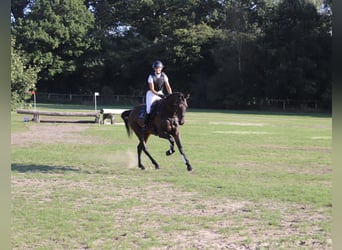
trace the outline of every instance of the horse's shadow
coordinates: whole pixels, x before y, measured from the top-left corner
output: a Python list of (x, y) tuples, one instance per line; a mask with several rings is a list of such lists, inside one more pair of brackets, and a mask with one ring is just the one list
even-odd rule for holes
[(69, 171), (74, 172), (78, 172), (81, 170), (79, 169), (67, 166), (51, 166), (47, 165), (25, 164), (12, 163), (11, 166), (11, 171), (22, 173), (32, 172), (49, 173), (61, 173)]

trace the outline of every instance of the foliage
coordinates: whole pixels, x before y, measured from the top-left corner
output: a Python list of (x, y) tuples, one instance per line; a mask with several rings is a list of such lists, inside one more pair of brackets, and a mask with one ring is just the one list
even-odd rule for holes
[(15, 19), (23, 18), (25, 14), (25, 8), (34, 0), (11, 0), (11, 13)]
[(37, 75), (39, 68), (37, 67), (33, 67), (28, 64), (28, 57), (26, 53), (22, 50), (15, 48), (15, 39), (13, 36), (11, 39), (11, 104), (12, 108), (13, 108), (19, 105), (23, 105), (26, 101), (30, 99), (31, 95), (28, 91), (33, 91), (36, 89)]
[(321, 99), (321, 93), (330, 92), (331, 86), (331, 73), (330, 69), (331, 47), (327, 46), (331, 41), (331, 37), (327, 31), (321, 28), (323, 18), (319, 16), (314, 6), (306, 1), (298, 0), (293, 0), (280, 3), (275, 10), (269, 24), (265, 29), (265, 35), (264, 40), (266, 56), (265, 60), (267, 70), (265, 74), (267, 85), (265, 96), (277, 96), (281, 98), (306, 99)]
[[(108, 87), (116, 94), (143, 94), (146, 90), (146, 78), (151, 69), (150, 64), (157, 59), (162, 60), (166, 66), (165, 71), (169, 76), (173, 90), (191, 92), (193, 104), (198, 107), (225, 108), (247, 108), (251, 100), (264, 100), (268, 98), (305, 100), (312, 99), (324, 103), (326, 110), (331, 109), (331, 4), (331, 0), (284, 0), (280, 1), (268, 0), (219, 1), (211, 0), (203, 1), (195, 0), (177, 1), (138, 0), (140, 1), (112, 0), (65, 0), (12, 0), (13, 32), (17, 37), (17, 42), (29, 56), (31, 65), (41, 66), (40, 80), (37, 86), (39, 91), (50, 92), (92, 93)], [(25, 9), (25, 4), (30, 7)]]
[(94, 28), (94, 17), (86, 8), (82, 0), (68, 0), (64, 1), (60, 0), (53, 1), (47, 0), (39, 0), (33, 2), (30, 6), (30, 10), (26, 16), (17, 20), (14, 26), (13, 32), (17, 35), (17, 42), (30, 55), (30, 61), (32, 65), (38, 65), (41, 69), (39, 75), (41, 80), (46, 80), (57, 79), (58, 75), (67, 75), (79, 70), (85, 65), (87, 61), (84, 55), (88, 52), (97, 48), (96, 42), (90, 33)]
[(197, 62), (199, 60), (203, 59), (203, 56), (201, 54), (201, 50), (204, 44), (208, 42), (214, 35), (214, 30), (209, 26), (203, 23), (201, 24), (195, 25), (189, 28), (185, 29), (176, 29), (173, 34), (177, 42), (173, 48), (174, 54), (176, 58), (180, 58), (180, 61), (185, 64), (189, 64)]

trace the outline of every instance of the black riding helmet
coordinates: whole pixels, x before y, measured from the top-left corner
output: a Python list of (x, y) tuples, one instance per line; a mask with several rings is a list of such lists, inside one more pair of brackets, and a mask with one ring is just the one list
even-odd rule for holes
[(154, 69), (155, 68), (164, 68), (164, 66), (162, 62), (158, 60), (156, 61), (152, 64), (152, 68)]

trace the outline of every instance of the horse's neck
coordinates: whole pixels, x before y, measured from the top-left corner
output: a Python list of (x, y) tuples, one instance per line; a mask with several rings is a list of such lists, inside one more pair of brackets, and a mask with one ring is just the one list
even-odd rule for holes
[(176, 111), (176, 108), (172, 101), (167, 100), (163, 100), (165, 101), (161, 103), (161, 115), (167, 116), (168, 118), (172, 118), (174, 115)]

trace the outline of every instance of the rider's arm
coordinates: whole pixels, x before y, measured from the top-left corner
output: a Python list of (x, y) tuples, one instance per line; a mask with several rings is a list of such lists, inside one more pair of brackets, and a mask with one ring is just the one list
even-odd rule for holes
[(158, 93), (154, 88), (154, 83), (152, 82), (148, 82), (149, 88), (152, 93), (156, 95), (158, 95)]
[(168, 93), (168, 94), (172, 94), (172, 89), (169, 83), (168, 79), (166, 79), (165, 82), (165, 86)]

